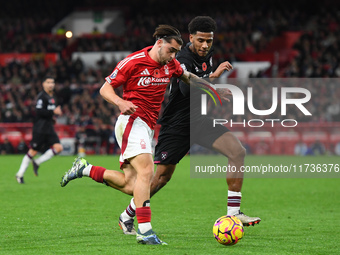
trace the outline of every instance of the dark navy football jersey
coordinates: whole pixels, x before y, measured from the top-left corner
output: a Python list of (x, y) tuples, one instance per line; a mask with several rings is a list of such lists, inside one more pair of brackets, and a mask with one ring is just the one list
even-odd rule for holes
[(54, 122), (53, 118), (54, 114), (54, 110), (56, 107), (56, 102), (54, 97), (49, 95), (44, 91), (43, 91), (38, 94), (36, 104), (35, 111), (36, 109), (36, 114), (33, 127), (33, 132), (36, 133), (43, 133), (45, 134), (54, 133), (54, 126), (53, 128)]
[[(159, 119), (158, 123), (165, 126), (170, 127), (174, 127), (174, 132), (180, 131), (189, 133), (190, 125), (190, 108), (193, 106), (190, 106), (190, 86), (184, 83), (178, 79), (173, 79), (171, 85), (170, 90), (169, 101), (165, 107), (162, 117)], [(201, 57), (191, 51), (189, 47), (192, 43), (188, 43), (178, 54), (176, 58), (181, 64), (182, 68), (200, 77), (204, 78), (208, 78), (213, 71), (212, 64), (212, 59), (213, 49), (211, 48), (209, 52), (205, 57)], [(191, 114), (193, 119), (193, 115), (199, 115), (201, 110), (199, 104), (192, 109)], [(196, 93), (202, 93), (198, 88)], [(193, 88), (191, 92), (196, 91)]]

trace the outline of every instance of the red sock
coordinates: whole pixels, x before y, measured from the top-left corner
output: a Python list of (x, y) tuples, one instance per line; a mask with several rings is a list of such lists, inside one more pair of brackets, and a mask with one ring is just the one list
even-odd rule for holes
[(103, 177), (104, 173), (106, 170), (105, 168), (98, 166), (92, 166), (90, 173), (90, 177), (97, 182), (102, 183), (103, 183)]
[(150, 207), (139, 207), (141, 208), (136, 208), (136, 211), (135, 211), (138, 223), (140, 224), (141, 223), (151, 222), (151, 211)]

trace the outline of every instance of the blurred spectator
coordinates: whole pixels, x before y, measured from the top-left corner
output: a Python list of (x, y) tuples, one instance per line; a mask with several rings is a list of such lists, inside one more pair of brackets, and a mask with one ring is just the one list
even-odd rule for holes
[(306, 155), (308, 151), (308, 147), (303, 141), (299, 141), (299, 142), (295, 144), (294, 150), (294, 154), (297, 155), (302, 155), (300, 156)]
[(96, 154), (100, 154), (100, 149), (102, 141), (101, 138), (100, 129), (97, 123), (96, 124), (90, 127), (88, 127), (85, 129), (86, 135), (85, 145), (90, 147), (94, 148)]
[(10, 141), (9, 141), (7, 137), (4, 137), (3, 142), (4, 143), (0, 145), (0, 154), (4, 155), (7, 154), (14, 154), (15, 151), (13, 146)]
[(336, 155), (340, 156), (340, 142), (338, 142), (335, 146), (334, 151), (335, 155)]
[(101, 154), (100, 150), (102, 146), (105, 146), (105, 150), (104, 154), (109, 152), (111, 130), (104, 124), (99, 125), (97, 122), (96, 124), (92, 125), (81, 125), (77, 127), (77, 129), (75, 137), (76, 138), (75, 143), (75, 154), (79, 152), (79, 148), (85, 148), (83, 147), (95, 149), (94, 150), (96, 154)]
[[(75, 149), (74, 153), (75, 155), (79, 153), (81, 147), (81, 150), (84, 150), (85, 146), (85, 141), (87, 136), (85, 130), (85, 126), (81, 125), (79, 126), (77, 126), (77, 128), (75, 136)], [(83, 151), (80, 152), (83, 153)]]
[(23, 138), (22, 137), (16, 149), (16, 152), (19, 154), (26, 154), (28, 150), (28, 147), (25, 142)]
[(320, 142), (322, 141), (316, 140), (315, 143), (313, 143), (310, 147), (310, 149), (312, 153), (312, 155), (323, 155), (327, 152), (326, 151), (325, 147), (323, 143)]

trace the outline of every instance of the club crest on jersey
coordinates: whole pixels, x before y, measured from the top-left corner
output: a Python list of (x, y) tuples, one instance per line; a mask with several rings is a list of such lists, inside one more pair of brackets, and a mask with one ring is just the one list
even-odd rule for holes
[(161, 152), (161, 156), (162, 160), (165, 160), (167, 158), (168, 154), (168, 152)]
[(164, 71), (166, 75), (169, 75), (169, 69), (167, 65), (164, 65)]
[(140, 143), (141, 147), (141, 149), (146, 149), (146, 141), (145, 143), (144, 139), (141, 139)]

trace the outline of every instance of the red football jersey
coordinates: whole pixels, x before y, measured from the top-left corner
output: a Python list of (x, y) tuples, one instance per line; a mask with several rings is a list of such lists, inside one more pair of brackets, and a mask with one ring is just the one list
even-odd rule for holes
[(167, 86), (170, 82), (171, 77), (180, 77), (184, 72), (178, 61), (174, 59), (166, 65), (162, 65), (150, 58), (148, 51), (153, 47), (150, 46), (131, 54), (118, 63), (116, 67), (110, 76), (106, 77), (106, 81), (115, 88), (123, 85), (123, 99), (132, 102), (138, 107), (136, 111), (133, 115), (139, 117), (147, 123), (152, 130), (156, 123)]

